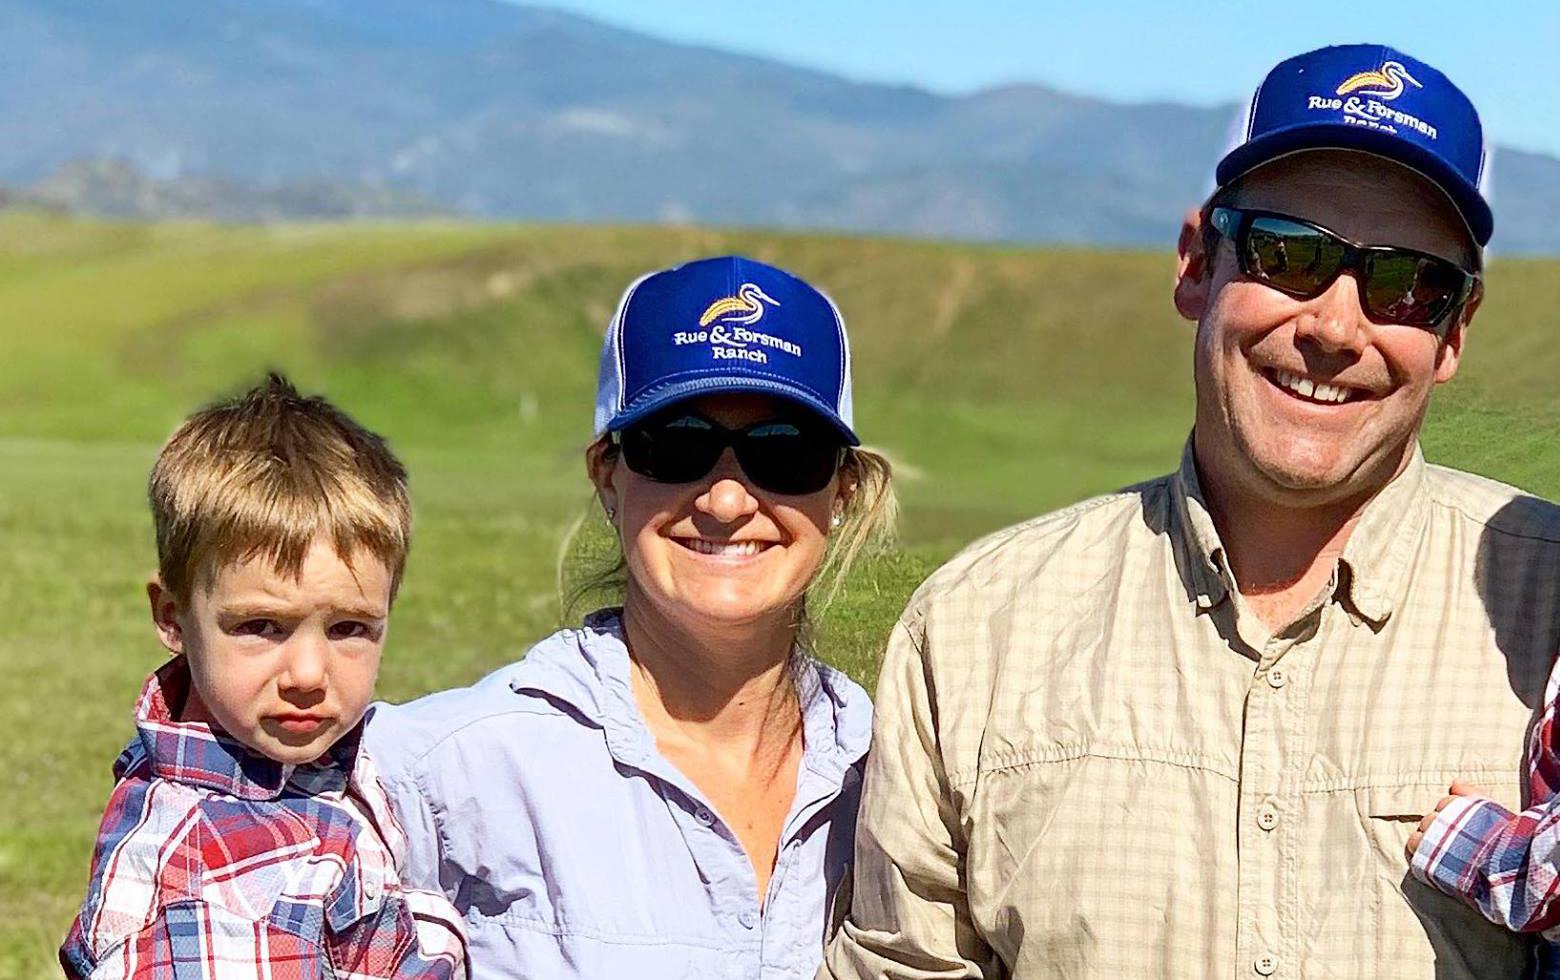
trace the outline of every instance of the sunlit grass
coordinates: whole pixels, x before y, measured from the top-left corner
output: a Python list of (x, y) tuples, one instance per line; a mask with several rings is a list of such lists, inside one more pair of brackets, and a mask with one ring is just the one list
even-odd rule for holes
[[(412, 468), (417, 535), (382, 674), (381, 694), (394, 700), (477, 679), (559, 624), (558, 550), (591, 499), (582, 473), (601, 330), (625, 284), (649, 267), (734, 250), (782, 264), (825, 286), (845, 310), (855, 345), (858, 430), (900, 464), (903, 550), (865, 564), (820, 620), (819, 651), (870, 686), (883, 639), (913, 586), (965, 541), (1033, 514), (1173, 467), (1191, 420), (1190, 329), (1172, 313), (1169, 255), (1002, 248), (689, 229), (452, 226), (247, 228), (111, 225), (13, 213), (0, 219), (0, 541), (0, 661), (7, 669), (0, 751), (0, 977), (53, 976), (53, 951), (79, 899), (112, 759), (131, 731), (130, 710), (140, 681), (161, 657), (146, 621), (142, 584), (154, 562), (143, 480), (159, 441), (196, 403), (255, 381), (266, 366), (286, 368), (304, 388), (324, 391), (390, 439)], [(1560, 454), (1551, 448), (1560, 413), (1553, 313), (1560, 305), (1560, 264), (1506, 261), (1491, 270), (1488, 301), (1470, 337), (1464, 375), (1438, 397), (1424, 440), (1431, 458), (1560, 495)]]

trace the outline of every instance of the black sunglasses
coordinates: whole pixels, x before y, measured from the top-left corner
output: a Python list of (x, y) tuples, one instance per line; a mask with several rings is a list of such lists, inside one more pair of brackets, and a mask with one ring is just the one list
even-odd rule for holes
[(624, 429), (617, 437), (624, 461), (632, 471), (660, 483), (689, 483), (706, 476), (715, 465), (726, 447), (731, 446), (745, 475), (759, 488), (781, 495), (802, 495), (816, 492), (827, 486), (843, 459), (843, 443), (838, 434), (825, 425), (789, 418), (766, 419), (732, 431), (698, 414), (681, 411), (653, 417)]
[(1310, 299), (1324, 293), (1344, 270), (1355, 272), (1361, 308), (1375, 321), (1420, 327), (1442, 335), (1449, 326), (1452, 313), (1471, 299), (1479, 288), (1479, 277), (1447, 259), (1413, 250), (1389, 246), (1361, 246), (1313, 222), (1276, 212), (1215, 206), (1208, 217), (1214, 229), (1234, 244), (1243, 275), (1297, 298)]

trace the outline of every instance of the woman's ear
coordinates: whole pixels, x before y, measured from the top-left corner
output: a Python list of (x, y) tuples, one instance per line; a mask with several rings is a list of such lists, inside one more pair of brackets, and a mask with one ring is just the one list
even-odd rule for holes
[(831, 527), (838, 527), (843, 521), (843, 516), (860, 485), (860, 471), (855, 454), (847, 449), (838, 472), (836, 490), (831, 511)]
[(162, 645), (172, 654), (179, 655), (185, 653), (180, 618), (182, 606), (175, 594), (165, 586), (159, 575), (155, 574), (147, 581), (146, 589), (154, 628)]
[(612, 480), (620, 454), (617, 446), (612, 443), (608, 436), (597, 440), (587, 447), (585, 454), (587, 474), (593, 485), (609, 522), (615, 522), (617, 510), (617, 492)]

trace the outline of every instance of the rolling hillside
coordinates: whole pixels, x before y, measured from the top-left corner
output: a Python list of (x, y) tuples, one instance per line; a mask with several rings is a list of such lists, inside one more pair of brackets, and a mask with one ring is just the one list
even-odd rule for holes
[[(867, 565), (823, 618), (820, 651), (870, 684), (879, 646), (913, 585), (964, 541), (1037, 512), (1161, 472), (1173, 465), (1190, 421), (1190, 328), (1172, 314), (1169, 255), (941, 245), (892, 240), (655, 228), (552, 228), (444, 224), (251, 228), (96, 223), (14, 212), (0, 217), (0, 533), (8, 559), (0, 569), (0, 662), (11, 679), (0, 696), (0, 796), (11, 802), (0, 826), (0, 978), (52, 977), (52, 953), (79, 898), (111, 760), (130, 733), (129, 712), (139, 681), (160, 657), (145, 618), (142, 581), (155, 562), (144, 500), (144, 475), (159, 442), (193, 405), (254, 381), (266, 365), (286, 368), (305, 389), (324, 390), (391, 439), (411, 467), (418, 533), (383, 672), (381, 692), (394, 700), (469, 681), (516, 656), (561, 619), (557, 586), (580, 566), (559, 556), (589, 501), (582, 468), (601, 330), (623, 286), (642, 270), (695, 256), (738, 250), (792, 268), (829, 289), (845, 311), (856, 347), (858, 430), (898, 461), (905, 549)], [(1560, 264), (1507, 258), (1491, 269), (1489, 298), (1470, 338), (1464, 374), (1438, 395), (1426, 439), (1430, 456), (1560, 496), (1560, 354), (1553, 343), (1553, 310), (1560, 307)]]

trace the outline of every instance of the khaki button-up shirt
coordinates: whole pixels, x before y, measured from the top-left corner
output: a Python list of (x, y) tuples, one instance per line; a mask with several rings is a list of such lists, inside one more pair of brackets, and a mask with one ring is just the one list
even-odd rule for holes
[(1034, 520), (980, 541), (939, 571), (916, 594), (892, 635), (882, 672), (860, 821), (851, 913), (829, 948), (822, 978), (1300, 978), (1480, 980), (1521, 977), (1533, 948), (1411, 878), (1402, 850), (1410, 832), (1456, 777), (1476, 781), (1509, 806), (1521, 801), (1524, 742), (1560, 637), (1560, 509), (1479, 477), (1425, 464), (1420, 455), (1367, 506), (1326, 589), (1288, 626), (1271, 634), (1238, 596), (1188, 451), (1177, 474)]

